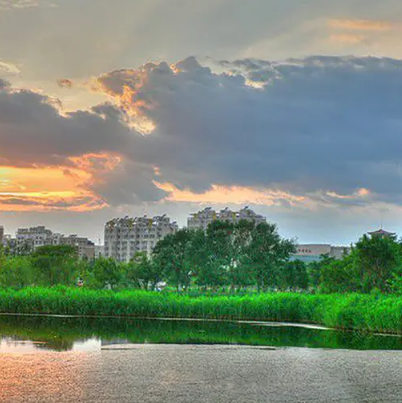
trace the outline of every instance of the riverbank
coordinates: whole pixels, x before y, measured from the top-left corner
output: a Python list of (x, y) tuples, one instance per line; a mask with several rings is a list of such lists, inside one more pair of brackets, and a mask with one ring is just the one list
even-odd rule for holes
[(236, 296), (203, 296), (191, 297), (183, 294), (136, 291), (101, 291), (73, 288), (55, 287), (57, 288), (28, 288), (17, 291), (11, 290), (0, 290), (0, 313), (25, 313), (46, 314), (141, 317), (158, 318), (183, 318), (275, 321), (317, 324), (340, 329), (356, 329), (374, 332), (402, 334), (402, 297), (383, 295), (342, 294), (312, 295), (293, 293), (273, 293)]

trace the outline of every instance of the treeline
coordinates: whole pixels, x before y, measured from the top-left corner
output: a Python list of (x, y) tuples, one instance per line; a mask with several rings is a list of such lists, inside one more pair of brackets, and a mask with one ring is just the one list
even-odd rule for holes
[(270, 291), (297, 291), (330, 293), (357, 292), (368, 293), (376, 290), (380, 292), (402, 292), (402, 245), (395, 237), (363, 236), (352, 249), (351, 253), (339, 260), (323, 255), (319, 262), (307, 263), (290, 258), (296, 249), (294, 241), (281, 238), (274, 224), (263, 223), (255, 226), (253, 222), (244, 221), (234, 224), (228, 222), (216, 221), (209, 225), (207, 231), (182, 229), (158, 242), (150, 259), (146, 254), (139, 253), (128, 263), (121, 263), (111, 259), (100, 258), (93, 261), (78, 260), (74, 247), (66, 246), (47, 246), (39, 248), (30, 256), (9, 256), (0, 252), (0, 286), (19, 289), (27, 286), (82, 285), (87, 288), (99, 289), (108, 288), (114, 289), (135, 288), (154, 290), (162, 281), (179, 290), (197, 289), (201, 291), (218, 290), (227, 292)]

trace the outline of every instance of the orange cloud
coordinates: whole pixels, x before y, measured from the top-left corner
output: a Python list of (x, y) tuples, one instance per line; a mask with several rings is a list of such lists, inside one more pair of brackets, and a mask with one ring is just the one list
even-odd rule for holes
[(71, 89), (73, 86), (73, 82), (71, 80), (67, 79), (61, 79), (57, 80), (57, 83), (60, 88), (66, 88)]
[(395, 28), (395, 24), (388, 21), (364, 20), (360, 20), (356, 19), (352, 20), (332, 19), (327, 22), (331, 28), (340, 29), (354, 30), (367, 31), (386, 31), (391, 30)]
[(111, 169), (115, 166), (117, 157), (93, 154), (70, 159), (74, 165), (70, 167), (46, 167), (30, 168), (0, 167), (0, 210), (5, 211), (40, 211), (55, 210), (86, 211), (98, 209), (107, 206), (106, 202), (88, 189), (85, 184), (90, 182), (99, 169)]
[(364, 42), (366, 40), (365, 36), (361, 35), (360, 35), (339, 34), (335, 35), (331, 35), (330, 37), (330, 41), (339, 43), (348, 44), (356, 44)]
[(331, 197), (337, 199), (351, 199), (349, 200), (366, 198), (372, 195), (369, 189), (364, 188), (360, 188), (355, 192), (349, 195), (341, 195), (335, 192), (327, 192), (326, 194)]
[(170, 183), (153, 182), (157, 187), (169, 193), (165, 200), (179, 202), (211, 203), (222, 204), (243, 204), (247, 203), (272, 206), (276, 205), (289, 204), (293, 205), (305, 203), (305, 197), (294, 195), (285, 191), (268, 189), (262, 190), (247, 187), (235, 186), (228, 186), (212, 185), (211, 189), (203, 193), (195, 193), (187, 189), (181, 190)]

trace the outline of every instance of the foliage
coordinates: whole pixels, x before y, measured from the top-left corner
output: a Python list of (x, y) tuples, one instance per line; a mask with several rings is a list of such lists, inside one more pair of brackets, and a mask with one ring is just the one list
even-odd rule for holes
[(127, 284), (135, 287), (142, 288), (145, 290), (149, 289), (154, 290), (158, 283), (164, 279), (164, 269), (162, 266), (154, 264), (154, 262), (148, 258), (147, 253), (140, 252), (135, 255), (133, 259), (128, 266), (126, 274)]
[(24, 256), (19, 256), (7, 258), (3, 257), (0, 257), (0, 285), (16, 288), (22, 288), (29, 285), (33, 284), (34, 278), (34, 274), (31, 261), (28, 257)]
[(264, 293), (239, 296), (235, 295), (201, 296), (194, 297), (181, 293), (134, 291), (123, 291), (91, 290), (79, 288), (55, 287), (51, 288), (25, 288), (21, 290), (0, 290), (0, 312), (17, 313), (28, 313), (109, 316), (154, 317), (257, 320), (315, 323), (342, 329), (360, 329), (377, 332), (402, 333), (402, 297), (377, 294), (318, 294), (312, 295), (300, 293)]
[(200, 287), (205, 292), (213, 292), (221, 289), (231, 293), (271, 291), (293, 291), (309, 293), (370, 293), (374, 292), (402, 294), (402, 245), (395, 237), (363, 236), (352, 249), (350, 254), (338, 259), (323, 255), (319, 261), (307, 264), (299, 260), (292, 261), (291, 256), (295, 249), (294, 241), (281, 238), (274, 224), (262, 223), (257, 225), (253, 222), (243, 220), (235, 224), (227, 221), (213, 221), (205, 231), (182, 229), (158, 242), (151, 257), (144, 253), (137, 253), (129, 263), (103, 258), (92, 261), (78, 260), (75, 248), (68, 246), (45, 246), (26, 256), (10, 256), (0, 250), (0, 286), (18, 289), (28, 286), (82, 285), (92, 289), (115, 289), (140, 288), (144, 290), (154, 290), (159, 282), (164, 282), (178, 290), (188, 290)]
[(179, 289), (182, 287), (186, 288), (190, 283), (191, 268), (189, 264), (189, 241), (191, 240), (192, 232), (186, 229), (182, 229), (173, 234), (170, 234), (156, 244), (153, 254), (153, 257), (156, 265), (164, 269), (167, 279)]
[(116, 288), (120, 283), (123, 277), (123, 266), (113, 259), (109, 259), (101, 257), (101, 258), (95, 260), (94, 264), (88, 267), (83, 276), (84, 283), (91, 288), (103, 288), (107, 287), (112, 288)]
[(67, 245), (50, 245), (48, 246), (43, 246), (36, 249), (31, 258), (32, 264), (35, 269), (35, 283), (43, 285), (57, 285), (55, 284), (71, 285), (76, 282), (78, 274), (78, 261), (75, 247)]

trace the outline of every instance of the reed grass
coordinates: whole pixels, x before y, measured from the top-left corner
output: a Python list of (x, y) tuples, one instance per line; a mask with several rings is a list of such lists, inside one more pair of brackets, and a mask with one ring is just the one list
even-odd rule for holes
[(31, 287), (17, 291), (8, 289), (0, 291), (0, 313), (22, 313), (101, 316), (114, 316), (184, 318), (277, 321), (318, 324), (339, 329), (358, 329), (372, 332), (395, 333), (402, 334), (402, 297), (390, 295), (336, 294), (318, 294), (314, 295), (294, 293), (276, 293), (224, 296), (192, 296), (176, 293), (133, 291), (104, 291), (62, 287), (48, 288)]

